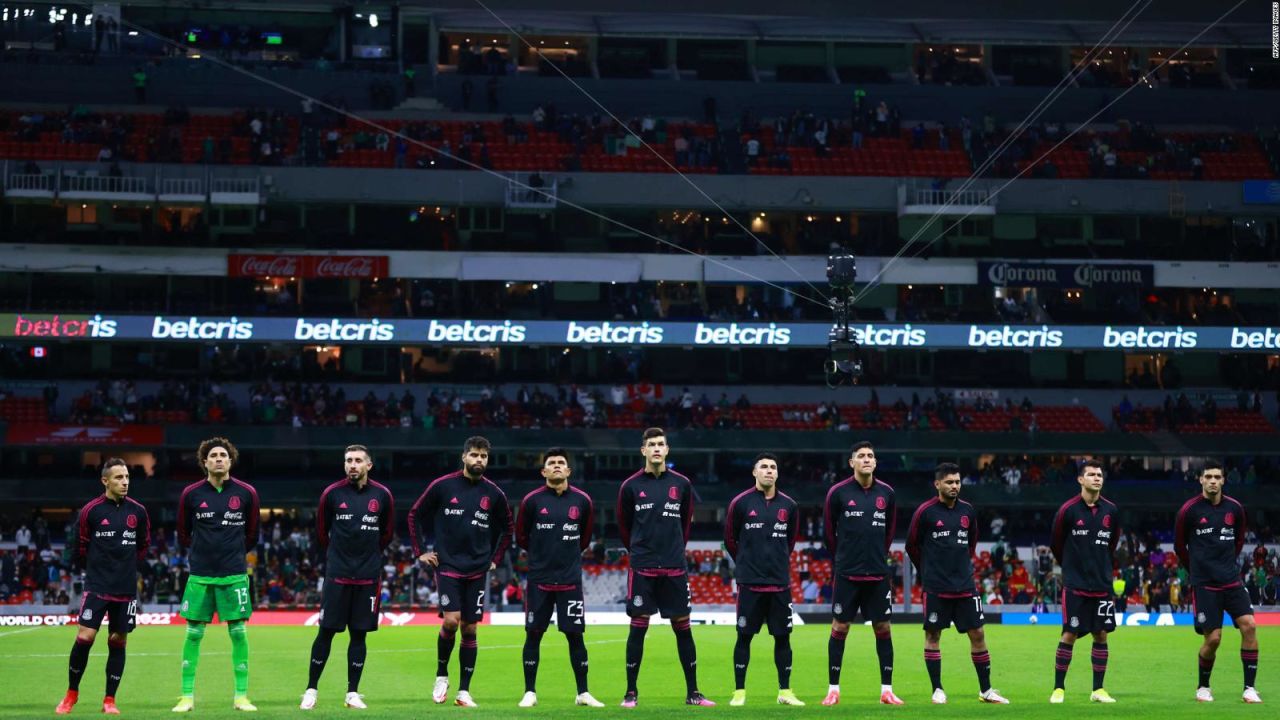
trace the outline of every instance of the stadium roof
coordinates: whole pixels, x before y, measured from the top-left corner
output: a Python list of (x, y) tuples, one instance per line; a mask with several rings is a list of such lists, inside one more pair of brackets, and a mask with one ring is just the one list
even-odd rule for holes
[[(1079, 22), (953, 19), (909, 20), (760, 16), (624, 14), (592, 15), (557, 12), (518, 11), (500, 14), (504, 22), (524, 34), (591, 35), (646, 37), (678, 37), (904, 43), (986, 43), (1060, 45), (1093, 45), (1112, 27), (1112, 22)], [(1137, 22), (1134, 22), (1112, 45), (1182, 45), (1202, 31), (1208, 22)], [(484, 10), (448, 11), (435, 15), (436, 28), (445, 31), (505, 32), (505, 26)], [(1204, 33), (1195, 46), (1266, 46), (1270, 40), (1242, 23), (1220, 25)]]
[[(789, 0), (784, 5), (771, 0), (648, 0), (639, 14), (634, 3), (621, 0), (542, 0), (534, 11), (526, 0), (489, 0), (485, 3), (509, 24), (522, 32), (541, 34), (682, 37), (905, 43), (923, 42), (1079, 45), (1095, 43), (1124, 13), (1127, 5), (1109, 0), (1080, 0), (1058, 3), (979, 0), (959, 4), (949, 0), (911, 0), (889, 4), (878, 0)], [(1206, 3), (1193, 0), (1163, 0), (1148, 7), (1114, 44), (1168, 46), (1186, 43), (1229, 7), (1226, 3)], [(434, 16), (438, 29), (449, 31), (503, 31), (504, 26), (474, 0), (400, 0), (406, 17)], [(1196, 46), (1269, 47), (1269, 24), (1248, 18), (1248, 3), (1196, 42)], [(326, 13), (353, 5), (332, 0), (207, 0), (199, 9)], [(134, 7), (170, 7), (170, 0), (141, 0), (127, 4)]]

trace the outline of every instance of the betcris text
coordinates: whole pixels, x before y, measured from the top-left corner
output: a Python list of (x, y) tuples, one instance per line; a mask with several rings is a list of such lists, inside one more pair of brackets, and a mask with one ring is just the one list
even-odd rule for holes
[(247, 340), (253, 338), (254, 324), (249, 321), (243, 321), (234, 316), (227, 319), (204, 319), (194, 316), (186, 318), (169, 318), (157, 316), (153, 318), (151, 337), (155, 339), (222, 340)]
[(383, 322), (376, 318), (363, 322), (347, 322), (334, 318), (327, 320), (311, 321), (299, 317), (296, 322), (294, 339), (301, 341), (349, 341), (353, 342), (372, 341), (389, 341), (394, 339), (395, 327), (393, 323)]

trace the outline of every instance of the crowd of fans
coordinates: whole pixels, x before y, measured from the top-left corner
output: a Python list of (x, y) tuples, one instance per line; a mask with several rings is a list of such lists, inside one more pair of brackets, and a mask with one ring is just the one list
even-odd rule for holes
[[(1186, 392), (1168, 393), (1159, 407), (1146, 407), (1140, 402), (1135, 405), (1126, 394), (1121, 400), (1112, 410), (1112, 419), (1117, 429), (1127, 432), (1135, 423), (1141, 427), (1153, 426), (1158, 429), (1176, 432), (1181, 428), (1189, 425), (1216, 426), (1219, 420), (1219, 405), (1213, 393), (1201, 393), (1190, 398)], [(1235, 408), (1236, 412), (1261, 415), (1263, 411), (1261, 395), (1258, 391), (1239, 390), (1236, 394)], [(1148, 387), (1153, 382), (1148, 368), (1140, 375), (1134, 370), (1128, 378), (1132, 387)], [(1178, 387), (1180, 379), (1170, 377), (1168, 387)]]

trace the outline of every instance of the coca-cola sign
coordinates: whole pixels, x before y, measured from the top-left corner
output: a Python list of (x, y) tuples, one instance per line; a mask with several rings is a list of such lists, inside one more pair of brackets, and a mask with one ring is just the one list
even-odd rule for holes
[(284, 277), (373, 279), (387, 276), (389, 268), (388, 256), (334, 256), (251, 254), (230, 254), (228, 258), (228, 276), (233, 277)]
[(264, 277), (277, 276), (290, 277), (299, 275), (300, 256), (292, 255), (231, 255), (229, 265), (229, 275), (233, 277)]
[[(318, 259), (314, 267), (314, 276), (325, 278), (374, 278), (385, 274), (386, 257), (359, 256), (331, 257), (327, 256)], [(382, 262), (383, 273), (379, 273), (379, 258)]]

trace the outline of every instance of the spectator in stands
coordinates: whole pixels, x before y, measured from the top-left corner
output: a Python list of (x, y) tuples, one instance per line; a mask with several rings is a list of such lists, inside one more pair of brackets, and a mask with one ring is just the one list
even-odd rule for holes
[(135, 67), (132, 77), (134, 85), (135, 102), (143, 105), (146, 101), (146, 93), (148, 77), (143, 67), (139, 65)]
[(15, 532), (15, 537), (16, 553), (20, 556), (26, 553), (31, 546), (32, 542), (32, 533), (25, 523)]

